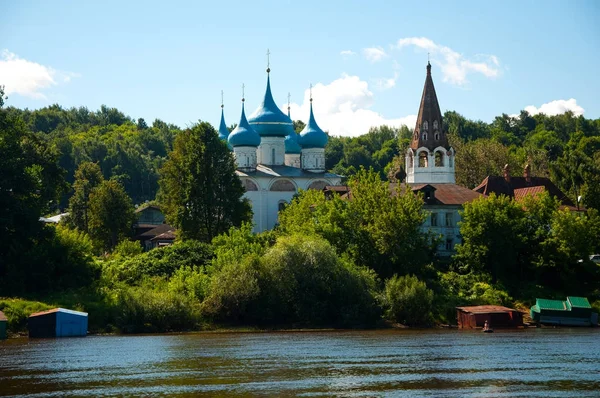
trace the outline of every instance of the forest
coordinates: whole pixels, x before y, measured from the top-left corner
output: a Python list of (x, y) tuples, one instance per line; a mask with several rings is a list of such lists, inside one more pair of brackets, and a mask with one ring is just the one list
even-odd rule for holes
[[(28, 314), (57, 305), (90, 312), (90, 331), (134, 333), (225, 328), (382, 327), (397, 323), (410, 326), (428, 326), (454, 323), (454, 306), (468, 304), (501, 304), (526, 309), (537, 296), (561, 298), (568, 294), (587, 295), (597, 309), (600, 305), (600, 266), (586, 259), (600, 248), (600, 122), (571, 114), (499, 116), (490, 123), (469, 120), (455, 111), (445, 112), (444, 123), (452, 146), (456, 149), (456, 182), (472, 189), (488, 175), (498, 175), (507, 163), (517, 176), (528, 163), (534, 176), (547, 176), (587, 212), (574, 213), (561, 209), (556, 200), (544, 194), (518, 202), (502, 196), (477, 200), (464, 207), (460, 229), (463, 241), (451, 259), (436, 257), (437, 237), (419, 229), (427, 215), (421, 198), (402, 190), (390, 196), (390, 182), (396, 181), (411, 134), (410, 128), (377, 127), (356, 138), (330, 136), (326, 151), (327, 169), (345, 176), (354, 196), (352, 202), (315, 191), (300, 192), (281, 213), (278, 228), (259, 234), (251, 233), (251, 209), (245, 200), (232, 155), (210, 124), (201, 121), (184, 129), (157, 119), (150, 125), (105, 105), (95, 112), (84, 107), (67, 109), (54, 105), (36, 110), (6, 107), (0, 91), (0, 228), (4, 233), (0, 245), (0, 310), (7, 314), (11, 332), (23, 332)], [(160, 204), (170, 224), (179, 230), (175, 245), (146, 252), (130, 238), (135, 206), (149, 201)], [(68, 211), (70, 216), (58, 225), (43, 225), (38, 218)], [(296, 131), (302, 130), (303, 122), (295, 121)]]

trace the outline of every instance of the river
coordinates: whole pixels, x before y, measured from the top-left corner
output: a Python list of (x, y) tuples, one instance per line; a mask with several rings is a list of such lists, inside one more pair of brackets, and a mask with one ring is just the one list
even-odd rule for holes
[(341, 396), (405, 396), (450, 397), (462, 396), (525, 397), (600, 397), (600, 329), (576, 329), (533, 329), (486, 334), (474, 331), (444, 330), (404, 330), (244, 333), (209, 333), (131, 336), (89, 336), (85, 338), (51, 339), (13, 339), (0, 342), (0, 396), (31, 397), (102, 396)]

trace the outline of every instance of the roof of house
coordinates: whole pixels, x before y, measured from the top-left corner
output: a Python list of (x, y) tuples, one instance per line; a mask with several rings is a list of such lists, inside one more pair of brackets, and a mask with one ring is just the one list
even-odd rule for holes
[(77, 311), (61, 308), (55, 308), (48, 310), (39, 312), (31, 314), (30, 317), (33, 317), (45, 315), (58, 312), (71, 314), (83, 316), (88, 316), (88, 313)]
[[(576, 206), (549, 178), (543, 177), (513, 177), (512, 175), (508, 181), (502, 176), (489, 176), (484, 179), (480, 185), (473, 189), (475, 191), (485, 195), (489, 195), (494, 192), (497, 195), (503, 194), (516, 199), (521, 198), (528, 194), (538, 194), (544, 190), (548, 192), (551, 196), (557, 198), (563, 205), (570, 206)], [(523, 191), (524, 188), (530, 188), (532, 189)]]
[(502, 306), (492, 305), (482, 305), (480, 306), (473, 306), (455, 307), (459, 310), (464, 312), (476, 314), (489, 313), (502, 313), (513, 312), (517, 311), (517, 310)]
[(160, 207), (158, 205), (150, 204), (148, 205), (142, 205), (138, 207), (135, 211), (135, 213), (138, 213), (151, 208), (156, 210), (161, 211)]
[(176, 235), (174, 230), (170, 230), (168, 231), (163, 233), (152, 238), (151, 241), (162, 240), (174, 240), (176, 239)]
[(141, 234), (137, 236), (136, 235), (136, 239), (140, 239), (145, 240), (151, 239), (159, 235), (172, 230), (175, 230), (175, 228), (167, 224), (161, 224), (152, 229)]
[(339, 175), (330, 173), (319, 173), (309, 172), (297, 167), (285, 166), (284, 165), (278, 166), (275, 165), (269, 166), (258, 164), (255, 172), (247, 172), (236, 170), (236, 174), (240, 177), (264, 177), (268, 178), (279, 177), (287, 177), (313, 179), (317, 177), (334, 178), (339, 178)]

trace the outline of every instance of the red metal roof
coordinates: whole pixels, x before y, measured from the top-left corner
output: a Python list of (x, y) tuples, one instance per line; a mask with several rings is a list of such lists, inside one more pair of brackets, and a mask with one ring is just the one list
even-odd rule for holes
[(534, 196), (536, 196), (541, 193), (545, 192), (545, 187), (543, 186), (536, 186), (532, 187), (520, 188), (514, 189), (514, 196), (515, 200), (520, 200), (524, 198), (529, 195)]
[(7, 317), (5, 315), (1, 310), (0, 312), (0, 321), (7, 321)]
[(497, 195), (503, 194), (510, 197), (516, 198), (516, 190), (524, 188), (542, 187), (553, 197), (557, 198), (563, 205), (570, 206), (576, 206), (549, 178), (541, 177), (531, 177), (528, 179), (525, 177), (510, 177), (509, 182), (502, 176), (487, 176), (480, 185), (473, 189), (475, 191), (485, 195), (489, 195), (494, 192)]
[(31, 314), (30, 317), (41, 316), (39, 315), (44, 315), (57, 312), (59, 311), (59, 308), (55, 308), (53, 309), (52, 309), (35, 313)]
[(494, 305), (482, 305), (480, 306), (475, 306), (455, 307), (459, 310), (464, 312), (477, 314), (484, 313), (502, 313), (513, 312), (517, 311), (517, 310), (506, 307)]

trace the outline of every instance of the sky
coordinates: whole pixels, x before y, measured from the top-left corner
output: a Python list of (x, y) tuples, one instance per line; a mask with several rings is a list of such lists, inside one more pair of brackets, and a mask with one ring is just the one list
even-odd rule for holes
[(274, 98), (284, 113), (287, 109), (289, 92), (292, 119), (307, 121), (311, 83), (315, 117), (320, 126), (334, 135), (355, 136), (366, 133), (371, 126), (406, 124), (413, 129), (424, 84), (428, 55), (441, 110), (454, 110), (468, 118), (490, 122), (501, 113), (518, 114), (523, 108), (532, 113), (558, 114), (570, 110), (589, 118), (600, 118), (600, 81), (597, 71), (600, 60), (600, 1), (408, 1), (249, 1), (100, 1), (0, 1), (0, 85), (5, 85), (8, 106), (35, 109), (56, 103), (64, 107), (83, 106), (96, 111), (102, 104), (117, 108), (134, 119), (144, 118), (149, 125), (157, 118), (184, 127), (203, 119), (218, 127), (223, 90), (227, 125), (239, 122), (243, 83), (248, 116), (261, 104), (266, 85), (267, 49), (270, 53), (271, 83)]

